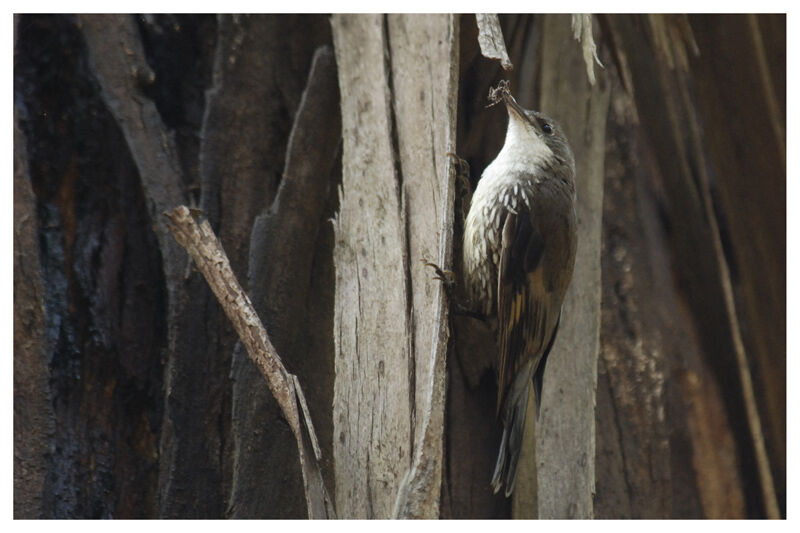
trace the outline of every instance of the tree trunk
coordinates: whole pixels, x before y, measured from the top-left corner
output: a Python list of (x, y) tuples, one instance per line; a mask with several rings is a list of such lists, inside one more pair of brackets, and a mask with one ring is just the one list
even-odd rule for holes
[(14, 118), (14, 353), (14, 517), (31, 519), (43, 516), (46, 508), (43, 498), (45, 492), (48, 469), (48, 441), (53, 438), (54, 426), (45, 333), (44, 288), (41, 274), (38, 241), (38, 225), (35, 210), (35, 199), (30, 180), (25, 139), (18, 126), (18, 111), (15, 107)]
[[(337, 508), (341, 516), (355, 518), (388, 518), (395, 512), (400, 516), (437, 517), (441, 478), (444, 371), (447, 336), (442, 287), (433, 281), (421, 260), (430, 258), (449, 263), (448, 238), (453, 205), (453, 171), (445, 154), (454, 151), (457, 23), (452, 16), (336, 16), (332, 19), (342, 101), (343, 133), (343, 173), (339, 212), (335, 221), (336, 311), (335, 319), (336, 375), (334, 398), (334, 450)], [(425, 487), (408, 486), (420, 483), (418, 476), (426, 476)]]

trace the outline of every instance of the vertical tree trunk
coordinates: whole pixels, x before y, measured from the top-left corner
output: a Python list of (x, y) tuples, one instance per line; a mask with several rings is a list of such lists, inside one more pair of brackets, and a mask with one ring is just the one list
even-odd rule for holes
[[(453, 176), (446, 154), (454, 150), (456, 26), (452, 16), (352, 16), (334, 16), (333, 21), (342, 103), (344, 149), (340, 209), (335, 222), (336, 308), (335, 322), (336, 372), (334, 403), (334, 450), (337, 509), (341, 516), (356, 518), (386, 518), (394, 513), (438, 517), (439, 488), (441, 481), (444, 362), (447, 338), (441, 288), (431, 281), (421, 259), (449, 260), (447, 241), (439, 232), (450, 233)], [(404, 478), (403, 502), (395, 503)]]
[[(310, 255), (330, 253), (330, 245), (318, 239), (320, 223), (333, 212), (330, 206), (323, 212), (334, 178), (325, 155), (315, 173), (314, 187), (295, 193), (279, 207), (275, 204), (281, 179), (295, 178), (294, 169), (287, 168), (286, 153), (293, 120), (297, 113), (316, 47), (331, 41), (326, 17), (301, 17), (221, 16), (213, 83), (204, 120), (201, 169), (204, 184), (202, 205), (213, 217), (239, 280), (248, 286), (248, 292), (274, 344), (291, 372), (299, 374), (309, 394), (326, 457), (330, 458), (331, 442), (329, 406), (331, 400), (332, 344), (318, 339), (330, 329), (330, 296), (321, 291), (309, 292), (313, 282), (330, 280), (324, 255), (317, 260), (312, 277)], [(229, 343), (224, 348), (233, 351), (230, 367), (231, 386), (230, 487), (225, 513), (237, 518), (305, 518), (307, 514), (295, 441), (261, 375), (244, 350)], [(323, 152), (338, 148), (338, 113), (328, 111), (318, 118)], [(293, 39), (307, 31), (313, 33), (314, 39)], [(303, 156), (313, 160), (316, 151)], [(284, 480), (280, 485), (271, 481), (276, 478)], [(319, 309), (313, 319), (309, 310)], [(319, 209), (310, 215), (307, 209)]]
[(52, 401), (49, 381), (48, 350), (45, 335), (44, 285), (41, 274), (35, 197), (31, 185), (25, 140), (18, 124), (18, 111), (15, 107), (14, 117), (14, 365), (14, 519), (34, 519), (46, 517), (48, 505), (42, 501), (46, 490), (49, 448), (47, 444), (54, 432)]
[(738, 289), (736, 302), (744, 342), (752, 369), (759, 416), (763, 421), (765, 453), (769, 455), (778, 500), (785, 501), (786, 439), (786, 138), (785, 50), (786, 20), (783, 15), (748, 16), (690, 17), (702, 55), (693, 58), (690, 75), (697, 82), (698, 112), (703, 123), (709, 158), (715, 177), (711, 186), (724, 217), (727, 239), (735, 245), (728, 251), (731, 275)]
[[(618, 444), (607, 441), (597, 451), (616, 455), (624, 463), (625, 482), (605, 478), (607, 497), (602, 500), (604, 516), (697, 516), (777, 516), (778, 509), (757, 408), (763, 402), (754, 394), (744, 346), (726, 245), (750, 247), (748, 243), (726, 240), (727, 219), (743, 213), (726, 212), (713, 195), (716, 180), (728, 182), (729, 176), (711, 172), (701, 110), (715, 107), (698, 95), (689, 68), (705, 71), (693, 77), (701, 81), (723, 56), (696, 34), (703, 24), (709, 24), (737, 42), (731, 18), (718, 17), (696, 20), (682, 16), (602, 17), (604, 31), (613, 47), (615, 69), (627, 93), (633, 97), (628, 118), (625, 132), (639, 143), (636, 153), (622, 145), (623, 152), (646, 155), (622, 156), (640, 184), (636, 189), (639, 216), (644, 223), (648, 249), (657, 245), (662, 231), (671, 268), (670, 276), (654, 264), (652, 280), (625, 259), (629, 244), (636, 258), (635, 232), (608, 229), (611, 257), (618, 265), (608, 269), (610, 276), (621, 276), (608, 313), (619, 317), (608, 323), (603, 360), (612, 399), (611, 412), (598, 411), (598, 427), (603, 426), (604, 439), (619, 439)], [(670, 465), (666, 474), (654, 475), (653, 460), (657, 449), (669, 449)], [(664, 413), (667, 434), (657, 425), (646, 428), (647, 412)], [(653, 196), (659, 224), (647, 223), (649, 194)], [(659, 505), (647, 506), (639, 496), (644, 491), (654, 491)], [(637, 297), (637, 283), (656, 283), (657, 289)], [(648, 372), (620, 355), (628, 353), (647, 362)], [(646, 390), (662, 382), (665, 395), (648, 396)], [(624, 330), (631, 343), (614, 340), (613, 333)], [(613, 198), (617, 206), (632, 201), (620, 193)], [(778, 170), (772, 169), (769, 180), (783, 181)], [(665, 319), (650, 323), (644, 318), (657, 313)], [(652, 312), (646, 311), (650, 301), (658, 302)], [(647, 178), (637, 178), (640, 164)], [(653, 451), (642, 455), (648, 445)]]

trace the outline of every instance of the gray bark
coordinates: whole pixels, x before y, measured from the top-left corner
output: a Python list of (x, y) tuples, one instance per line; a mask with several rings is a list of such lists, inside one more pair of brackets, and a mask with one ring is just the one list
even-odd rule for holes
[(404, 16), (389, 16), (389, 29), (398, 148), (403, 194), (410, 276), (411, 330), (414, 364), (414, 453), (410, 468), (401, 484), (394, 506), (393, 516), (397, 518), (437, 518), (439, 514), (444, 430), (445, 370), (449, 334), (447, 305), (443, 298), (443, 287), (430, 279), (430, 273), (417, 259), (431, 258), (441, 265), (452, 265), (454, 189), (454, 171), (446, 153), (455, 151), (455, 132), (458, 79), (458, 20), (452, 15), (428, 17)]
[(394, 150), (390, 82), (390, 74), (384, 59), (387, 46), (385, 20), (380, 15), (338, 16), (333, 17), (333, 32), (342, 98), (343, 164), (340, 209), (334, 222), (335, 240), (336, 296), (334, 323), (336, 354), (336, 378), (334, 388), (334, 446), (336, 506), (341, 516), (348, 518), (385, 518), (390, 515), (401, 477), (409, 465), (413, 438), (411, 376), (414, 368), (408, 337), (409, 310), (406, 273), (408, 265), (401, 191)]
[(513, 70), (513, 65), (509, 58), (499, 19), (497, 14), (476, 14), (476, 20), (478, 27), (478, 40), (481, 50), (482, 55), (485, 57), (498, 60), (505, 70)]
[(386, 518), (392, 516), (438, 517), (439, 488), (441, 481), (444, 369), (447, 335), (443, 291), (420, 260), (434, 259), (448, 263), (453, 176), (446, 153), (454, 149), (455, 53), (456, 25), (451, 16), (333, 16), (333, 26), (342, 101), (343, 169), (340, 210), (335, 221), (336, 308), (335, 313), (336, 371), (334, 403), (336, 498), (340, 516), (350, 518)]

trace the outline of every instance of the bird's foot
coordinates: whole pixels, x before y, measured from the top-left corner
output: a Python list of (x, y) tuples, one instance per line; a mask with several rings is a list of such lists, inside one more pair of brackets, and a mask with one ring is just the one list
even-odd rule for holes
[(463, 303), (455, 296), (454, 291), (456, 283), (456, 275), (451, 271), (443, 269), (436, 264), (428, 261), (425, 259), (421, 259), (424, 265), (433, 269), (435, 274), (432, 279), (442, 282), (445, 290), (451, 303), (452, 312), (456, 314), (468, 316), (484, 321), (488, 318), (481, 313), (474, 311), (468, 306)]
[(456, 280), (455, 274), (451, 271), (443, 269), (434, 263), (429, 262), (425, 259), (422, 259), (423, 264), (428, 267), (432, 268), (435, 274), (432, 279), (441, 281), (443, 284), (450, 297), (452, 295), (452, 291), (455, 286)]

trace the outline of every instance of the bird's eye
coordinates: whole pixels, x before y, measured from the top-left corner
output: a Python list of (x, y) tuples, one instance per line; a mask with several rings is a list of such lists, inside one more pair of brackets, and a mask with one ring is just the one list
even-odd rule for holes
[(547, 123), (546, 123), (542, 125), (542, 130), (548, 135), (553, 133), (553, 129), (551, 125)]

